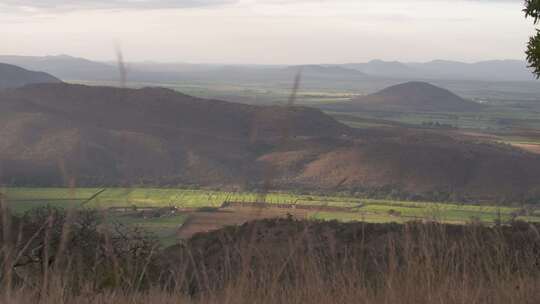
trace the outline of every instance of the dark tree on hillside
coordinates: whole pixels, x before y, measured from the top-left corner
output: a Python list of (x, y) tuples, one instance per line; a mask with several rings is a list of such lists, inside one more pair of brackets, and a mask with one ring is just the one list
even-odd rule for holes
[[(540, 78), (540, 30), (536, 29), (536, 35), (531, 37), (528, 44), (526, 53), (529, 66), (533, 71), (537, 78)], [(524, 8), (525, 15), (528, 19), (530, 17), (534, 19), (534, 24), (538, 24), (540, 21), (540, 0), (525, 0), (525, 10)]]

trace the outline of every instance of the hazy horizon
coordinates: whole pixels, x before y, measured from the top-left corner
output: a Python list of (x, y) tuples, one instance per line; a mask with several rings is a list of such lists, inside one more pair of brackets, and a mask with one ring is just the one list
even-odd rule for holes
[[(396, 62), (406, 64), (419, 64), (437, 61), (443, 61), (461, 63), (472, 64), (484, 62), (501, 61), (515, 61), (526, 62), (525, 58), (518, 58), (514, 59), (510, 58), (499, 58), (501, 59), (486, 58), (482, 60), (471, 61), (455, 60), (444, 58), (437, 58), (425, 61), (411, 61), (389, 60), (378, 58), (374, 58), (361, 61), (351, 62), (317, 62), (295, 63), (275, 63), (261, 64), (254, 62), (201, 62), (179, 61), (162, 61), (150, 59), (130, 60), (124, 63), (149, 64), (175, 64), (198, 65), (227, 65), (250, 66), (266, 66), (270, 67), (275, 66), (314, 65), (332, 65), (355, 64), (367, 63), (376, 61), (380, 61), (388, 63)], [(77, 59), (87, 60), (98, 63), (103, 63), (116, 65), (118, 61), (114, 58), (104, 59), (96, 59), (68, 54), (58, 53), (60, 54), (46, 54), (42, 55), (38, 54), (30, 54), (24, 55), (9, 53), (0, 53), (0, 57), (25, 57), (44, 58), (48, 57), (53, 58), (67, 57)]]
[(121, 44), (126, 61), (133, 62), (147, 61), (169, 63), (174, 62), (220, 64), (332, 64), (354, 62), (365, 62), (375, 59), (406, 62), (425, 62), (438, 59), (466, 62), (490, 60), (523, 60), (525, 45), (535, 26), (523, 17), (521, 0), (458, 0), (454, 1), (436, 0), (390, 0), (386, 1), (318, 0), (188, 0), (180, 1), (168, 0), (138, 1), (116, 0), (112, 1), (92, 0), (8, 0), (0, 5), (0, 17), (4, 23), (0, 31), (4, 41), (0, 46), (0, 54), (35, 56), (63, 54), (99, 61), (112, 61), (115, 57), (115, 43)]

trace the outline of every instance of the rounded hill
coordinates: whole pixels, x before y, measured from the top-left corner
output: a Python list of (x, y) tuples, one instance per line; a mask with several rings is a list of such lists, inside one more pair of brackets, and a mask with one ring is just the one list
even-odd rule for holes
[(350, 101), (334, 105), (332, 106), (347, 110), (358, 110), (362, 109), (373, 110), (398, 111), (413, 112), (468, 112), (481, 110), (484, 106), (469, 100), (464, 99), (450, 91), (425, 82), (409, 82), (392, 86), (370, 95), (359, 97)]

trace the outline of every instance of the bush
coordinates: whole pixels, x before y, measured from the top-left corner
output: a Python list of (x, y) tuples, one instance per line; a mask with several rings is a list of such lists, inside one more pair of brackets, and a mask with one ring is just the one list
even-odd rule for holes
[(96, 210), (68, 211), (47, 207), (30, 210), (21, 217), (14, 217), (3, 213), (2, 235), (4, 235), (3, 266), (12, 268), (15, 281), (39, 285), (46, 281), (50, 272), (61, 274), (62, 288), (71, 292), (78, 292), (82, 286), (89, 284), (101, 288), (124, 288), (136, 286), (144, 287), (153, 274), (156, 263), (154, 255), (159, 251), (158, 241), (141, 230), (124, 226), (117, 223), (106, 224)]

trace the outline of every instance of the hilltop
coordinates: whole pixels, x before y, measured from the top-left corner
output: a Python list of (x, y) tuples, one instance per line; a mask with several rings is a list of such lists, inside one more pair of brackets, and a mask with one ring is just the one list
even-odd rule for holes
[(56, 83), (61, 82), (59, 79), (49, 74), (42, 72), (36, 72), (27, 70), (14, 65), (0, 63), (0, 89), (11, 88), (15, 88), (24, 86), (28, 84), (43, 83)]
[(358, 97), (349, 101), (330, 105), (330, 108), (349, 111), (368, 110), (400, 111), (409, 112), (463, 112), (478, 111), (484, 107), (477, 103), (463, 99), (450, 91), (425, 82), (408, 82), (392, 86), (370, 95)]

